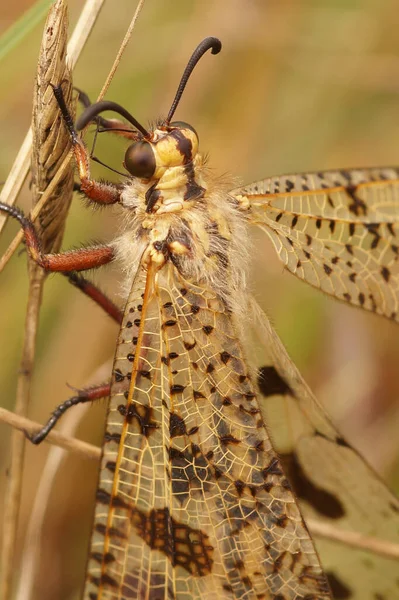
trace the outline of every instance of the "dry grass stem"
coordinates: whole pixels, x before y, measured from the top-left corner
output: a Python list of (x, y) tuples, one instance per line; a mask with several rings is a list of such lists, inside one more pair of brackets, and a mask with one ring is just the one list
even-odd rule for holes
[(360, 550), (364, 550), (391, 559), (399, 559), (399, 544), (394, 543), (374, 537), (364, 535), (360, 533), (351, 531), (343, 530), (332, 524), (314, 519), (307, 519), (307, 524), (312, 535), (328, 539)]
[[(77, 453), (83, 458), (98, 460), (101, 454), (101, 449), (93, 445), (62, 434), (52, 430), (47, 436), (45, 442), (51, 444), (69, 451)], [(25, 431), (30, 434), (38, 431), (43, 426), (40, 424), (27, 418), (17, 415), (13, 412), (0, 407), (0, 421), (8, 424), (22, 432)]]
[(98, 102), (104, 97), (119, 65), (120, 61), (132, 34), (135, 25), (139, 15), (143, 7), (145, 0), (139, 0), (136, 10), (132, 18), (127, 31), (121, 44), (113, 64), (104, 84), (97, 99)]

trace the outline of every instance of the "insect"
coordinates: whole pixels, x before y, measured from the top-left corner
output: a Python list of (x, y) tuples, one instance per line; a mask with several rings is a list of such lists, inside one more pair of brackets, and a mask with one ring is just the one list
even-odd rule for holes
[[(190, 125), (172, 119), (191, 72), (205, 52), (219, 53), (222, 44), (215, 38), (205, 38), (189, 60), (167, 118), (148, 131), (122, 107), (106, 100), (87, 107), (74, 127), (59, 87), (54, 90), (73, 144), (82, 190), (93, 203), (121, 205), (126, 230), (115, 242), (53, 255), (43, 254), (32, 222), (19, 210), (0, 203), (0, 209), (17, 219), (24, 229), (26, 245), (33, 260), (48, 271), (75, 272), (103, 265), (118, 257), (124, 263), (129, 290), (123, 317), (94, 286), (76, 274), (73, 282), (121, 322), (111, 383), (83, 391), (59, 407), (33, 441), (40, 442), (69, 406), (111, 395), (84, 599), (171, 598), (308, 600), (340, 598), (397, 598), (396, 568), (384, 561), (380, 572), (356, 589), (346, 564), (326, 578), (294, 493), (315, 512), (337, 524), (355, 525), (360, 532), (398, 540), (399, 504), (350, 446), (338, 435), (305, 386), (246, 287), (246, 253), (249, 224), (259, 225), (268, 233), (286, 267), (303, 279), (342, 300), (397, 321), (398, 273), (396, 231), (399, 218), (398, 171), (394, 168), (326, 172), (268, 179), (230, 192), (211, 176), (198, 149), (198, 135)], [(114, 110), (130, 123), (102, 120), (102, 126), (131, 139), (123, 163), (130, 176), (125, 186), (91, 180), (86, 149), (76, 133), (106, 110)], [(265, 424), (269, 401), (286, 402), (295, 417), (292, 443), (276, 440), (281, 459), (272, 446)], [(257, 358), (245, 318), (249, 311), (254, 332), (264, 346)], [(368, 564), (358, 556), (356, 577), (368, 576)], [(369, 494), (353, 495), (351, 484), (359, 482)]]

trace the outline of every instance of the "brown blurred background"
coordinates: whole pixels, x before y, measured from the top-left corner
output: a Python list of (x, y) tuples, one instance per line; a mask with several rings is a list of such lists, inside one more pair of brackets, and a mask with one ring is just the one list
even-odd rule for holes
[[(199, 133), (202, 151), (210, 153), (210, 165), (219, 173), (230, 173), (246, 182), (282, 173), (332, 168), (399, 164), (399, 14), (395, 0), (270, 0), (147, 0), (130, 44), (106, 97), (125, 105), (143, 125), (167, 112), (185, 63), (196, 44), (206, 35), (218, 35), (224, 44), (220, 56), (205, 56), (191, 80), (175, 117), (193, 124)], [(396, 325), (331, 300), (285, 273), (265, 235), (254, 232), (252, 278), (255, 294), (271, 318), (299, 369), (344, 433), (392, 486), (399, 490), (399, 331)], [(53, 408), (71, 394), (65, 383), (78, 387), (93, 379), (97, 367), (112, 356), (117, 329), (111, 321), (59, 276), (50, 276), (46, 283), (30, 418), (44, 422)], [(32, 598), (43, 600), (76, 600), (81, 585), (96, 477), (96, 464), (70, 456), (62, 461), (50, 497), (50, 511), (45, 515), (40, 575)], [(32, 89), (43, 22), (0, 63), (0, 182), (4, 180), (30, 123)], [(0, 278), (0, 404), (12, 410), (21, 348), (27, 288), (26, 256), (16, 256)], [(136, 4), (129, 0), (107, 1), (75, 72), (74, 83), (95, 99), (104, 81)], [(111, 240), (118, 226), (112, 210), (90, 211), (76, 198), (68, 221), (64, 249), (94, 239)], [(21, 510), (21, 532), (25, 531), (49, 446), (27, 449), (23, 504)], [(76, 436), (100, 445), (105, 403), (88, 408)], [(97, 157), (119, 169), (124, 155), (124, 142), (103, 135), (96, 149)], [(0, 9), (0, 28), (6, 31), (34, 2), (16, 0)], [(8, 458), (10, 429), (0, 424), (0, 515)], [(92, 277), (117, 298), (117, 276), (108, 268)], [(18, 229), (11, 223), (0, 241), (1, 252)], [(75, 23), (83, 2), (70, 0), (71, 24)], [(18, 203), (28, 211), (30, 199), (27, 185)], [(112, 173), (95, 165), (95, 175), (115, 179)]]

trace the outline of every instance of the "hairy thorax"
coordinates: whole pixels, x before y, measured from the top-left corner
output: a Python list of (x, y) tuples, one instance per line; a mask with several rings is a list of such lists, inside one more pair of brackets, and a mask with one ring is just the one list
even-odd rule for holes
[(204, 166), (204, 159), (199, 153), (189, 164), (167, 167), (157, 181), (145, 181), (135, 178), (127, 183), (122, 194), (123, 220), (123, 232), (114, 244), (117, 254), (127, 275), (127, 292), (139, 267), (145, 269), (152, 263), (162, 276), (165, 266), (172, 264), (186, 280), (202, 285), (209, 285), (230, 303), (235, 291), (242, 292), (245, 287), (245, 269), (248, 244), (247, 240), (245, 218), (236, 202), (227, 192), (228, 184), (215, 179)]

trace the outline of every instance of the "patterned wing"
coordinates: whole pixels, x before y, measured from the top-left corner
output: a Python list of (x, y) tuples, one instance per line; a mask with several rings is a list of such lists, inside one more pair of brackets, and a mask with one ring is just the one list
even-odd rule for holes
[(332, 597), (288, 482), (273, 450), (261, 417), (254, 389), (231, 316), (224, 303), (212, 291), (183, 282), (172, 264), (157, 272), (140, 270), (127, 304), (115, 360), (113, 384), (85, 595), (86, 600), (168, 599), (187, 600), (253, 599), (276, 600), (320, 600)]
[[(273, 443), (283, 461), (288, 476), (301, 505), (305, 519), (312, 518), (330, 524), (336, 532), (347, 531), (379, 539), (388, 545), (395, 542), (397, 558), (399, 543), (399, 502), (361, 457), (337, 432), (301, 377), (261, 309), (252, 300), (253, 312), (252, 322), (256, 331), (251, 347), (257, 358), (257, 364), (261, 367), (259, 381), (261, 411), (273, 434)], [(399, 565), (398, 560), (316, 537), (315, 542), (335, 599), (360, 600), (399, 600)]]
[(258, 225), (268, 233), (280, 257), (287, 269), (310, 284), (339, 299), (398, 321), (399, 273), (399, 172), (397, 168), (332, 171), (270, 178), (250, 185), (233, 192), (243, 206), (250, 209), (250, 221)]

